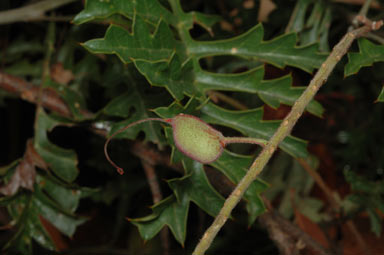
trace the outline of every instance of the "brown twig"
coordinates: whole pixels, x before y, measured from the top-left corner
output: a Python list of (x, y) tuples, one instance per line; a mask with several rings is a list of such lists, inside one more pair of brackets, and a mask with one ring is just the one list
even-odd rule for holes
[[(155, 170), (153, 162), (153, 160), (147, 161), (141, 158), (141, 162), (148, 182), (152, 195), (154, 204), (155, 204), (161, 201), (163, 197), (162, 194)], [(169, 235), (169, 231), (167, 227), (165, 227), (161, 230), (160, 234), (161, 244), (163, 248), (163, 255), (168, 255), (169, 253), (170, 248)]]
[[(6, 91), (21, 97), (22, 99), (32, 103), (37, 104), (39, 96), (39, 87), (32, 84), (22, 79), (5, 73), (0, 71), (0, 87)], [(61, 97), (60, 97), (56, 91), (51, 88), (43, 88), (41, 94), (41, 105), (46, 108), (59, 114), (65, 117), (71, 117), (71, 112), (69, 108)]]
[(153, 199), (153, 201), (155, 204), (161, 201), (163, 197), (162, 194), (159, 183), (158, 182), (156, 173), (153, 165), (146, 161), (142, 159), (141, 158), (141, 162), (147, 179), (152, 195)]
[(18, 8), (4, 11), (0, 11), (0, 24), (8, 24), (16, 22), (23, 22), (34, 21), (46, 18), (45, 12), (52, 10), (69, 3), (77, 1), (78, 0), (44, 0), (35, 3)]
[(337, 212), (339, 212), (340, 208), (340, 203), (336, 200), (334, 195), (331, 189), (326, 184), (322, 178), (319, 174), (319, 173), (314, 170), (305, 159), (301, 158), (300, 158), (296, 160), (298, 161), (298, 163), (302, 166), (307, 173), (313, 178), (316, 183), (325, 194), (333, 209)]
[(334, 253), (326, 250), (319, 244), (309, 235), (302, 230), (297, 226), (283, 217), (274, 209), (269, 201), (265, 197), (263, 199), (268, 211), (259, 217), (259, 222), (266, 227), (270, 235), (271, 239), (275, 241), (281, 253), (285, 255), (296, 254), (300, 254), (300, 248), (302, 248), (297, 246), (301, 242), (307, 247), (308, 247), (320, 255), (330, 255)]

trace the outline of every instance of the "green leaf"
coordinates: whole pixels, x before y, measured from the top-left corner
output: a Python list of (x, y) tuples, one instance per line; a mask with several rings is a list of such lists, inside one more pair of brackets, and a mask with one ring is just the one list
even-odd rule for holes
[(368, 208), (368, 210), (367, 211), (370, 219), (371, 227), (371, 231), (376, 234), (376, 236), (379, 238), (381, 236), (382, 226), (382, 220), (380, 216), (378, 215), (374, 209)]
[(36, 185), (37, 191), (34, 193), (24, 193), (17, 196), (13, 203), (8, 206), (8, 210), (11, 216), (16, 222), (16, 227), (18, 231), (6, 246), (6, 248), (12, 249), (12, 247), (22, 248), (22, 250), (26, 250), (31, 249), (32, 238), (41, 245), (47, 249), (52, 250), (57, 250), (49, 233), (42, 222), (41, 217), (47, 220), (60, 231), (68, 236), (72, 236), (77, 226), (85, 221), (83, 219), (79, 219), (74, 216), (68, 216), (45, 202), (52, 200), (37, 189), (40, 188)]
[[(328, 40), (328, 36), (329, 32), (330, 24), (332, 20), (331, 12), (331, 8), (321, 1), (314, 1), (302, 0), (297, 2), (297, 4), (293, 13), (291, 19), (289, 26), (289, 31), (294, 31), (300, 34), (300, 44), (303, 45), (319, 42), (319, 47), (321, 51), (329, 51)], [(305, 22), (305, 20), (309, 10), (311, 12), (309, 16)]]
[(381, 91), (377, 99), (375, 100), (378, 102), (384, 102), (384, 86), (383, 86)]
[(71, 182), (75, 180), (78, 174), (77, 163), (77, 157), (75, 152), (71, 150), (61, 148), (55, 145), (50, 142), (46, 133), (61, 123), (48, 116), (43, 110), (37, 111), (38, 117), (35, 128), (35, 133), (34, 146), (36, 150), (39, 154), (49, 166), (56, 175), (62, 179), (67, 182)]
[(346, 76), (357, 73), (362, 67), (371, 65), (375, 62), (384, 61), (384, 45), (377, 45), (364, 38), (359, 38), (358, 43), (360, 51), (359, 53), (348, 53), (348, 62), (345, 67), (344, 74)]
[[(255, 93), (266, 103), (272, 107), (277, 108), (281, 103), (289, 105), (293, 105), (305, 89), (304, 87), (291, 87), (292, 81), (291, 76), (285, 76), (277, 79), (269, 80), (262, 80), (264, 75), (264, 68), (260, 67), (238, 74), (220, 74), (212, 73), (200, 70), (201, 71), (196, 72), (196, 85), (203, 93), (207, 90), (213, 90), (236, 91), (242, 92)], [(317, 116), (321, 116), (324, 110), (318, 102), (313, 101), (307, 106), (307, 110)]]
[(165, 224), (169, 226), (177, 241), (183, 245), (186, 237), (186, 223), (190, 201), (192, 201), (209, 214), (216, 217), (224, 203), (224, 200), (221, 195), (216, 192), (210, 184), (205, 174), (202, 164), (187, 158), (183, 157), (183, 164), (186, 170), (186, 175), (180, 178), (176, 178), (168, 181), (168, 183), (174, 192), (175, 196), (168, 197), (152, 207), (153, 213), (142, 218), (130, 219), (131, 222), (139, 228), (139, 231), (143, 239), (148, 240), (154, 237), (162, 228)]
[(42, 175), (36, 175), (36, 183), (40, 183), (39, 184), (42, 190), (49, 196), (57, 202), (59, 206), (71, 213), (74, 213), (79, 204), (79, 201), (82, 196), (82, 191), (78, 189), (73, 189), (65, 187), (60, 183), (56, 181), (53, 181), (53, 178), (45, 177), (40, 176)]
[(320, 55), (316, 53), (317, 49), (317, 45), (310, 45), (302, 47), (296, 47), (296, 35), (293, 33), (288, 34), (277, 37), (269, 41), (263, 41), (264, 30), (261, 24), (259, 24), (240, 36), (224, 40), (211, 41), (207, 42), (199, 41), (190, 41), (187, 46), (188, 52), (197, 58), (212, 56), (229, 55), (250, 58), (269, 63), (281, 68), (287, 65), (296, 67), (308, 72), (312, 72), (314, 69), (319, 67), (325, 59), (325, 55)]
[[(176, 100), (182, 100), (185, 95), (198, 97), (204, 100), (204, 93), (208, 90), (226, 90), (256, 93), (267, 103), (274, 107), (278, 107), (280, 103), (292, 105), (302, 92), (303, 87), (290, 87), (291, 79), (287, 77), (271, 81), (262, 81), (263, 72), (262, 68), (239, 74), (218, 74), (202, 71), (197, 61), (199, 57), (227, 54), (223, 52), (219, 53), (213, 51), (203, 52), (205, 48), (209, 49), (213, 45), (212, 49), (232, 50), (232, 44), (244, 47), (233, 53), (229, 54), (254, 58), (258, 55), (265, 54), (270, 62), (282, 67), (286, 65), (298, 62), (302, 64), (302, 68), (318, 67), (323, 59), (323, 55), (313, 59), (314, 45), (303, 48), (295, 48), (295, 34), (268, 42), (262, 42), (263, 30), (261, 25), (257, 26), (251, 31), (246, 34), (245, 38), (238, 37), (222, 41), (203, 42), (189, 41), (184, 45), (176, 41), (166, 22), (160, 21), (152, 36), (148, 27), (140, 16), (136, 15), (132, 34), (122, 27), (111, 25), (108, 29), (104, 38), (91, 40), (84, 43), (84, 47), (94, 53), (117, 54), (124, 63), (134, 62), (136, 67), (147, 79), (151, 85), (165, 87)], [(306, 109), (316, 115), (321, 116), (323, 110), (320, 104), (314, 101)], [(186, 13), (183, 17), (187, 19), (185, 26), (190, 27), (193, 19)], [(295, 59), (311, 55), (311, 63), (302, 59)], [(284, 45), (280, 52), (275, 44)], [(259, 38), (256, 44), (252, 40)], [(259, 50), (260, 45), (263, 52)], [(273, 52), (268, 54), (268, 50)]]
[(381, 183), (376, 183), (372, 181), (367, 180), (366, 178), (358, 175), (355, 172), (347, 170), (343, 172), (347, 182), (350, 183), (352, 190), (360, 192), (364, 192), (369, 194), (373, 194), (384, 193), (384, 188)]
[(288, 25), (286, 30), (289, 32), (299, 32), (303, 30), (304, 29), (305, 21), (305, 15), (306, 17), (307, 10), (313, 2), (312, 0), (298, 0), (296, 3), (294, 10), (290, 19), (290, 23)]
[[(151, 117), (148, 111), (149, 106), (151, 103), (149, 102), (150, 98), (145, 98), (143, 93), (134, 85), (132, 85), (129, 91), (113, 99), (103, 110), (104, 113), (113, 116), (123, 117), (126, 118), (124, 121), (118, 122), (112, 125), (112, 130), (111, 128), (110, 134), (112, 134), (123, 127), (135, 121)], [(161, 125), (157, 123), (152, 122), (149, 122), (134, 126), (122, 133), (115, 137), (134, 139), (136, 138), (140, 131), (144, 131), (146, 140), (148, 140), (158, 144), (162, 144), (164, 140), (161, 129)], [(132, 115), (132, 110), (134, 112)]]
[(178, 100), (182, 100), (185, 94), (191, 96), (195, 94), (193, 80), (194, 75), (191, 61), (189, 61), (182, 63), (178, 55), (174, 54), (171, 59), (169, 63), (163, 62), (157, 62), (153, 63), (145, 61), (136, 61), (135, 64), (137, 68), (147, 79), (152, 85), (157, 86), (165, 87), (168, 91), (174, 98)]
[[(201, 117), (205, 122), (226, 126), (232, 128), (247, 136), (269, 140), (279, 126), (280, 121), (266, 121), (262, 120), (262, 116), (263, 112), (262, 108), (244, 111), (232, 111), (221, 108), (211, 103), (207, 103), (202, 109), (203, 114)], [(307, 155), (306, 142), (297, 138), (289, 136), (283, 140), (279, 146), (283, 150), (295, 157), (300, 157), (305, 158)]]
[(114, 14), (119, 14), (124, 16), (130, 19), (135, 15), (135, 13), (143, 17), (148, 22), (155, 24), (159, 21), (160, 18), (165, 19), (169, 23), (173, 23), (174, 18), (172, 14), (163, 6), (156, 0), (143, 0), (137, 1), (115, 0), (102, 1), (96, 0), (87, 0), (85, 6), (84, 10), (82, 11), (74, 18), (73, 22), (76, 24), (80, 24), (96, 19), (104, 19)]
[(175, 101), (170, 105), (165, 107), (159, 107), (155, 109), (153, 109), (153, 112), (157, 114), (159, 116), (164, 119), (173, 117), (180, 113), (182, 113), (184, 112), (184, 108), (179, 102)]
[(176, 48), (176, 42), (171, 31), (166, 23), (162, 20), (160, 20), (153, 35), (151, 34), (148, 26), (138, 14), (134, 18), (133, 30), (131, 34), (125, 29), (119, 26), (113, 25), (109, 26), (104, 38), (89, 40), (83, 44), (84, 47), (93, 53), (116, 54), (125, 63), (137, 60), (144, 60), (153, 62), (156, 61), (163, 61), (167, 62), (171, 57)]
[(32, 205), (36, 209), (38, 214), (42, 216), (58, 229), (61, 232), (70, 237), (73, 235), (78, 225), (84, 223), (86, 219), (76, 217), (63, 212), (65, 210), (59, 210), (59, 205), (53, 205), (56, 203), (53, 201), (43, 193), (40, 192), (34, 197)]
[(184, 157), (183, 161), (183, 165), (186, 171), (186, 175), (180, 178), (173, 179), (168, 181), (169, 186), (171, 187), (175, 194), (178, 200), (180, 200), (186, 197), (197, 205), (211, 216), (215, 216), (218, 214), (224, 203), (224, 198), (216, 191), (214, 189), (209, 182), (205, 174), (202, 164), (198, 162), (188, 158)]
[[(239, 155), (228, 151), (224, 150), (220, 158), (209, 164), (214, 167), (220, 171), (226, 176), (234, 183), (237, 184), (241, 180), (248, 170), (253, 161), (253, 157)], [(259, 179), (256, 179), (249, 187), (245, 193), (244, 198), (247, 202), (247, 210), (249, 215), (248, 220), (248, 225), (251, 226), (259, 215), (265, 212), (265, 207), (263, 202), (259, 194), (264, 191), (268, 188), (268, 184), (267, 184)]]
[(190, 12), (189, 15), (192, 16), (194, 22), (201, 26), (202, 27), (206, 30), (212, 35), (213, 33), (211, 28), (213, 25), (221, 20), (221, 17), (219, 16), (213, 15), (209, 15), (202, 13), (192, 11), (194, 12)]
[(81, 110), (86, 109), (85, 99), (76, 91), (66, 85), (59, 84), (51, 80), (47, 81), (45, 85), (55, 89), (58, 94), (63, 98), (66, 104), (71, 112), (73, 116), (73, 119), (76, 121), (84, 120), (85, 116), (83, 115)]
[(186, 234), (186, 224), (189, 206), (189, 200), (187, 196), (183, 196), (179, 201), (176, 197), (172, 195), (161, 201), (152, 207), (153, 214), (142, 218), (129, 219), (132, 223), (138, 227), (140, 234), (144, 240), (151, 240), (166, 224), (170, 228), (177, 241), (183, 245), (185, 240)]

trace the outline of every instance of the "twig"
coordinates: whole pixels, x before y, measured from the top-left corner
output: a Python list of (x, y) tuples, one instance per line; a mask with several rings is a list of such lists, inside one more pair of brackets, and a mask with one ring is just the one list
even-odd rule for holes
[(0, 12), (0, 24), (8, 24), (16, 22), (24, 22), (33, 21), (41, 19), (45, 17), (45, 12), (52, 10), (69, 3), (77, 1), (78, 0), (44, 0), (39, 2), (18, 8), (4, 11)]
[(156, 173), (153, 165), (146, 161), (142, 159), (141, 158), (141, 162), (147, 179), (152, 195), (153, 199), (153, 201), (155, 204), (161, 201), (162, 197), (162, 195), (160, 187), (158, 182)]
[[(10, 93), (18, 95), (22, 99), (27, 101), (31, 103), (37, 104), (38, 101), (39, 87), (32, 84), (18, 77), (10, 75), (0, 71), (0, 88)], [(64, 101), (53, 88), (43, 88), (41, 94), (41, 105), (46, 108), (59, 114), (64, 117), (71, 117), (71, 112), (69, 108)]]
[(297, 160), (298, 162), (304, 169), (314, 180), (316, 183), (325, 194), (333, 209), (337, 212), (339, 212), (340, 208), (340, 203), (336, 200), (332, 191), (324, 181), (320, 175), (310, 166), (306, 160), (302, 158), (298, 158)]
[(371, 39), (381, 44), (384, 44), (384, 38), (376, 34), (372, 33), (367, 33), (366, 37)]
[(303, 242), (303, 244), (311, 249), (320, 255), (329, 255), (334, 254), (326, 250), (319, 244), (310, 236), (295, 225), (281, 216), (276, 211), (272, 209), (272, 211), (265, 213), (259, 217), (259, 221), (268, 231), (271, 239), (275, 241), (280, 251), (280, 254), (287, 255), (296, 254), (300, 254), (299, 250), (296, 244), (299, 242)]
[(372, 30), (372, 27), (368, 26), (364, 26), (355, 30), (348, 32), (333, 49), (331, 53), (322, 65), (306, 89), (293, 106), (290, 112), (282, 122), (280, 126), (259, 155), (255, 160), (245, 176), (243, 178), (238, 184), (231, 194), (226, 200), (219, 214), (215, 219), (211, 226), (207, 230), (193, 252), (193, 255), (204, 255), (205, 251), (209, 248), (213, 240), (221, 228), (228, 219), (232, 211), (241, 199), (244, 193), (252, 182), (253, 182), (263, 169), (283, 139), (290, 134), (294, 126), (303, 113), (306, 107), (320, 88), (326, 81), (329, 76), (336, 65), (346, 53), (353, 41), (357, 38)]
[(366, 0), (363, 5), (358, 14), (358, 16), (367, 16), (367, 14), (372, 3), (372, 0)]
[(280, 226), (276, 221), (273, 216), (273, 213), (269, 212), (268, 212), (261, 215), (260, 215), (258, 219), (261, 226), (262, 226), (268, 231), (270, 239), (273, 240), (277, 247), (280, 255), (286, 255), (297, 254), (297, 250), (296, 248), (295, 241), (292, 237), (292, 236), (283, 231)]
[(49, 16), (43, 15), (45, 16), (42, 16), (33, 20), (30, 21), (34, 21), (36, 22), (40, 21), (44, 21), (59, 22), (68, 22), (72, 21), (75, 16), (74, 15), (62, 16)]
[[(293, 254), (288, 252), (294, 248), (290, 242), (294, 239), (299, 242), (299, 241), (303, 242), (306, 246), (311, 248), (312, 250), (316, 251), (316, 254), (324, 255), (328, 255), (332, 254), (331, 252), (326, 250), (319, 244), (309, 235), (297, 226), (280, 215), (272, 206), (269, 200), (263, 197), (264, 204), (266, 205), (268, 212), (260, 216), (259, 220), (262, 224), (265, 220), (270, 224), (265, 224), (270, 234), (271, 235), (276, 235), (283, 234), (287, 237), (275, 236), (271, 236), (273, 240), (277, 241), (278, 247), (280, 243), (280, 245), (282, 250), (287, 252), (283, 254)], [(292, 248), (290, 250), (286, 250), (287, 246)]]
[[(154, 204), (155, 204), (161, 201), (163, 197), (154, 167), (154, 165), (149, 162), (145, 160), (141, 159), (141, 162), (152, 194)], [(169, 253), (170, 246), (169, 241), (169, 231), (167, 227), (165, 227), (161, 230), (160, 234), (161, 244), (163, 248), (163, 255), (168, 255)]]
[(358, 27), (359, 23), (359, 18), (357, 17), (366, 17), (369, 9), (371, 5), (372, 1), (373, 0), (366, 0), (360, 10), (358, 14), (359, 15), (356, 15), (352, 21), (352, 26), (349, 27), (349, 30), (352, 30), (354, 26), (355, 27)]
[(48, 84), (50, 77), (50, 64), (52, 55), (54, 50), (55, 39), (55, 25), (54, 23), (50, 23), (47, 27), (45, 42), (46, 51), (42, 65), (42, 74), (40, 86), (37, 89), (36, 106), (34, 122), (34, 129), (35, 135), (38, 134), (39, 130), (40, 130), (39, 123), (39, 119), (43, 110), (42, 104), (43, 92), (44, 90), (48, 88), (47, 84)]

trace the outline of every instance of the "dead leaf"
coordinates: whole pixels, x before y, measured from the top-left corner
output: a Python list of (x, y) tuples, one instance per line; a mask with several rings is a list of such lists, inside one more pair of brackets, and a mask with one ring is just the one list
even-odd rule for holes
[(222, 20), (221, 22), (220, 20), (220, 25), (221, 29), (225, 31), (232, 32), (234, 31), (234, 29), (233, 25), (226, 21)]
[(62, 63), (55, 63), (51, 68), (51, 76), (54, 81), (58, 83), (66, 85), (75, 78), (71, 70), (64, 69)]
[(33, 161), (33, 165), (45, 170), (48, 170), (48, 166), (47, 164), (41, 157), (37, 152), (34, 147), (33, 142), (30, 138), (27, 142), (27, 149), (25, 155), (25, 157), (29, 159), (32, 163)]
[(234, 17), (238, 15), (239, 13), (239, 9), (237, 8), (232, 9), (229, 13), (230, 18), (231, 17)]
[(255, 5), (254, 0), (245, 0), (243, 3), (243, 7), (246, 9), (250, 9), (254, 8)]
[(17, 192), (20, 187), (33, 191), (33, 187), (35, 182), (36, 172), (35, 166), (37, 166), (43, 169), (47, 169), (48, 167), (47, 165), (40, 156), (35, 150), (31, 139), (28, 139), (26, 147), (26, 151), (21, 161), (16, 168), (14, 173), (8, 183), (0, 188), (0, 193), (7, 196), (12, 196)]
[(260, 22), (264, 22), (268, 21), (268, 17), (271, 12), (276, 9), (276, 5), (274, 4), (272, 0), (261, 0), (258, 14), (258, 21)]
[(318, 225), (306, 216), (300, 212), (295, 208), (294, 207), (295, 220), (298, 226), (305, 232), (313, 238), (316, 242), (320, 244), (325, 248), (329, 248), (329, 244), (326, 237), (324, 233)]
[(384, 254), (384, 247), (383, 245), (384, 241), (384, 237), (383, 233), (379, 239), (370, 229), (371, 225), (369, 219), (362, 214), (354, 219), (354, 223), (356, 226), (357, 230), (361, 235), (364, 240), (364, 246), (367, 248), (363, 250), (359, 243), (356, 239), (356, 237), (351, 231), (347, 223), (343, 225), (342, 230), (343, 231), (342, 235), (342, 239), (340, 242), (342, 246), (343, 250), (343, 255), (367, 255), (365, 254), (375, 255)]
[(42, 216), (40, 214), (39, 216), (40, 222), (41, 222), (44, 227), (44, 228), (48, 233), (52, 240), (57, 250), (60, 251), (64, 250), (68, 248), (68, 243), (58, 229)]

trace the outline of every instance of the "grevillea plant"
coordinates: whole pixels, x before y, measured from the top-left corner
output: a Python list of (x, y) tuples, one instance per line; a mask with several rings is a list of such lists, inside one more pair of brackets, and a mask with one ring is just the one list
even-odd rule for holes
[(176, 147), (187, 156), (201, 163), (206, 164), (213, 162), (220, 157), (226, 145), (232, 143), (246, 143), (257, 144), (263, 146), (266, 144), (266, 140), (261, 139), (242, 137), (226, 137), (219, 131), (200, 119), (192, 115), (184, 114), (178, 114), (177, 116), (168, 119), (152, 118), (143, 119), (132, 123), (120, 129), (111, 135), (107, 140), (104, 146), (104, 152), (107, 159), (117, 170), (120, 174), (124, 173), (123, 169), (115, 164), (111, 159), (108, 153), (107, 148), (112, 138), (119, 134), (136, 125), (149, 121), (158, 121), (172, 125), (173, 132), (173, 136)]

